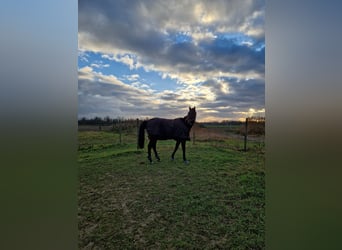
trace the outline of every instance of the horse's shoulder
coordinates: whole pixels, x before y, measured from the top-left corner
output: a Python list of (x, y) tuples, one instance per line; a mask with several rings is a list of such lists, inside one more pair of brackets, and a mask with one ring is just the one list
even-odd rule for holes
[(183, 118), (177, 118), (175, 119), (174, 120), (174, 121), (180, 124), (185, 124), (185, 119)]

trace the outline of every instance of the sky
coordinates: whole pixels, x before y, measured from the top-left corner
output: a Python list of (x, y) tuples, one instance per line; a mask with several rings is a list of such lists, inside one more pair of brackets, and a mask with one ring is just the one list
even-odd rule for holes
[(144, 118), (161, 117), (169, 119), (186, 116), (189, 106), (197, 108), (197, 121), (202, 122), (208, 121), (239, 120), (252, 116), (265, 116), (265, 34), (264, 30), (265, 8), (265, 0), (216, 0), (211, 1), (193, 0), (183, 1), (161, 0), (129, 0), (105, 0), (97, 1), (83, 0), (78, 2), (78, 117), (103, 117)]

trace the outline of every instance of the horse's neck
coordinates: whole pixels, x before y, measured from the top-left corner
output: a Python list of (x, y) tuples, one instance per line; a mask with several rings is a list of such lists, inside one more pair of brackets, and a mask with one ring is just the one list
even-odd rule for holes
[(181, 118), (185, 124), (190, 130), (192, 126), (193, 125), (191, 125), (187, 122), (187, 118), (188, 116), (183, 117), (185, 118)]

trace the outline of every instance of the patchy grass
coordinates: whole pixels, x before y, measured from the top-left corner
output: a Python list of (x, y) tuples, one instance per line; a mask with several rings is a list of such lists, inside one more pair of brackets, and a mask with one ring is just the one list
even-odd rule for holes
[(147, 161), (146, 150), (137, 150), (134, 137), (130, 143), (117, 144), (112, 142), (117, 139), (113, 133), (105, 132), (79, 132), (79, 221), (79, 248), (84, 249), (211, 249), (217, 248), (234, 249), (265, 249), (265, 210), (264, 155), (258, 143), (247, 152), (241, 152), (235, 147), (238, 143), (231, 140), (205, 141), (187, 143), (187, 154), (190, 164), (186, 165), (182, 162), (181, 149), (177, 152), (175, 162), (169, 159), (174, 146), (174, 141), (158, 141), (157, 149), (162, 161), (151, 165)]

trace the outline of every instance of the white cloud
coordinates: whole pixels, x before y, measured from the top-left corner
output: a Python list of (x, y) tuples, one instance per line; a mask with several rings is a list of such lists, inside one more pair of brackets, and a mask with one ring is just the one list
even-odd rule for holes
[(124, 78), (130, 81), (135, 81), (141, 77), (137, 74), (132, 74), (130, 75), (125, 75), (122, 77), (126, 77)]
[(88, 56), (86, 52), (87, 51), (84, 51), (80, 49), (78, 51), (78, 57), (81, 61), (88, 62), (89, 62), (87, 56), (88, 58)]
[(243, 115), (244, 117), (248, 117), (259, 116), (264, 117), (265, 115), (265, 110), (264, 108), (262, 109), (257, 110), (253, 108), (249, 108), (248, 111), (244, 111), (232, 112), (235, 114)]
[(92, 63), (90, 66), (94, 68), (106, 68), (111, 66), (108, 64), (103, 64), (99, 63), (101, 64), (96, 63)]
[[(79, 70), (79, 77), (82, 86), (87, 81), (87, 86), (93, 85), (91, 90), (96, 92), (95, 86), (109, 91), (108, 95), (123, 101), (115, 104), (124, 109), (125, 102), (131, 112), (136, 112), (144, 107), (154, 110), (156, 106), (169, 112), (171, 108), (181, 109), (182, 105), (196, 105), (208, 114), (220, 114), (228, 116), (243, 115), (252, 107), (256, 113), (263, 108), (264, 96), (263, 90), (264, 82), (264, 10), (265, 4), (263, 0), (229, 1), (223, 0), (207, 1), (147, 0), (142, 2), (128, 1), (96, 1), (84, 0), (79, 2), (79, 59), (88, 62), (89, 58), (85, 52), (99, 52), (104, 59), (122, 63), (132, 70), (143, 69), (148, 72), (155, 71), (164, 79), (168, 78), (178, 83), (180, 87), (176, 90), (155, 91), (151, 88), (152, 84), (141, 83), (137, 74), (110, 76), (94, 71), (110, 65), (97, 62), (90, 62), (90, 67), (86, 67)], [(229, 33), (242, 34), (246, 39), (238, 42), (224, 36)], [(100, 84), (111, 84), (115, 86), (115, 92), (111, 89), (105, 88)], [(247, 84), (245, 78), (254, 79), (252, 84)], [(131, 84), (125, 84), (120, 80), (128, 80)], [(222, 107), (230, 107), (226, 113)], [(113, 105), (114, 101), (108, 101), (108, 105)], [(228, 79), (234, 79), (231, 83)], [(254, 94), (256, 98), (250, 98)], [(112, 108), (118, 112), (118, 108)], [(102, 90), (101, 94), (106, 95)]]

